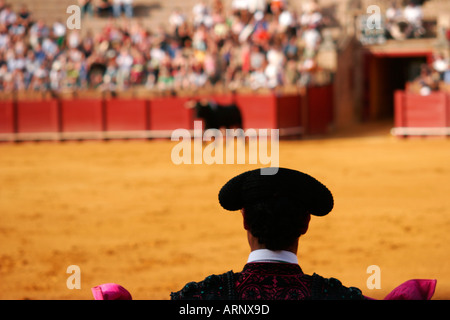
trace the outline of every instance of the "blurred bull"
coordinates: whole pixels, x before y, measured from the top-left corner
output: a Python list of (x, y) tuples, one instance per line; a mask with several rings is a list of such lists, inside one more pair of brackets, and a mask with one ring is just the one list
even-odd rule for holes
[(211, 129), (230, 128), (242, 128), (242, 118), (241, 113), (239, 109), (236, 104), (224, 105), (220, 105), (213, 101), (201, 100), (202, 101), (191, 100), (186, 103), (186, 108), (195, 108), (196, 117), (204, 120), (205, 130)]

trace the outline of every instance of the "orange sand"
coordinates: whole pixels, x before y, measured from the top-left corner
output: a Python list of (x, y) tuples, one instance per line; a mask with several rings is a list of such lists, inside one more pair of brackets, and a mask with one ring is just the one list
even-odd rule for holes
[[(187, 282), (201, 279), (212, 273), (221, 273), (229, 270), (240, 271), (249, 253), (240, 215), (226, 212), (218, 205), (217, 194), (221, 186), (234, 175), (258, 167), (254, 165), (174, 165), (169, 157), (176, 142), (164, 141), (116, 141), (106, 143), (94, 142), (1, 144), (0, 152), (0, 299), (92, 299), (90, 288), (101, 283), (113, 282), (121, 284), (130, 291), (134, 299), (168, 299), (171, 291), (179, 290)], [(299, 260), (304, 272), (339, 278), (346, 286), (357, 286), (368, 296), (382, 298), (397, 285), (411, 278), (438, 278), (435, 299), (450, 299), (450, 141), (443, 139), (425, 139), (401, 140), (391, 137), (385, 128), (373, 136), (339, 137), (323, 140), (283, 141), (280, 145), (280, 165), (305, 171), (319, 179), (331, 189), (335, 197), (335, 207), (330, 216), (312, 219), (309, 231), (300, 241)], [(81, 289), (69, 290), (66, 285), (68, 265), (78, 265), (81, 269)], [(370, 264), (381, 268), (381, 289), (368, 290), (366, 284)]]

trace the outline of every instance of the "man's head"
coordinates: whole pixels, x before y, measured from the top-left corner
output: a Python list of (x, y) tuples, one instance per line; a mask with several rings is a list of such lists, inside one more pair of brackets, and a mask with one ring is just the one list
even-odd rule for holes
[(280, 167), (275, 175), (261, 175), (259, 169), (243, 173), (229, 180), (222, 188), (219, 193), (219, 201), (223, 208), (232, 211), (241, 209), (244, 220), (244, 228), (264, 247), (271, 250), (284, 250), (295, 245), (299, 237), (307, 231), (311, 215), (323, 216), (331, 211), (334, 203), (332, 194), (325, 186), (314, 178), (301, 172)]

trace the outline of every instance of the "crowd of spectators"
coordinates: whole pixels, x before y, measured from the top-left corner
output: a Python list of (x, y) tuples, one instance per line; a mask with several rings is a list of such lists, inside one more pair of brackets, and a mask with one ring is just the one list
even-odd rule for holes
[(402, 40), (410, 38), (420, 38), (424, 36), (426, 32), (423, 23), (423, 15), (422, 0), (412, 0), (408, 1), (407, 6), (401, 7), (398, 0), (396, 1), (392, 1), (386, 12), (386, 29), (389, 37), (399, 40)]
[(35, 21), (25, 5), (15, 13), (4, 0), (0, 0), (0, 91), (26, 90), (37, 91), (50, 90), (55, 91), (90, 88), (105, 90), (125, 90), (132, 86), (140, 86), (156, 90), (188, 90), (218, 85), (231, 89), (244, 87), (257, 88), (272, 88), (283, 85), (306, 86), (314, 80), (313, 74), (317, 68), (316, 57), (322, 39), (321, 30), (324, 20), (316, 1), (305, 1), (299, 13), (292, 10), (282, 0), (234, 0), (230, 8), (224, 6), (221, 0), (199, 1), (188, 15), (175, 8), (166, 25), (161, 25), (153, 30), (147, 30), (136, 19), (116, 18), (123, 13), (129, 18), (133, 15), (132, 0), (101, 1), (95, 4), (90, 0), (83, 0), (80, 4), (84, 19), (90, 19), (91, 15), (102, 14), (101, 10), (111, 10), (107, 25), (101, 30), (67, 30), (65, 23), (61, 21), (49, 24), (42, 20)]
[(413, 81), (413, 92), (415, 88), (422, 95), (429, 95), (433, 91), (437, 91), (441, 90), (441, 85), (443, 82), (446, 86), (450, 84), (450, 59), (446, 58), (443, 54), (439, 53), (433, 56), (433, 61), (430, 65), (426, 64), (422, 64), (419, 76)]
[(123, 13), (126, 17), (131, 18), (134, 16), (133, 4), (133, 0), (78, 0), (82, 15), (84, 16), (87, 15), (93, 17), (95, 14), (102, 17), (105, 16), (109, 16), (119, 18)]

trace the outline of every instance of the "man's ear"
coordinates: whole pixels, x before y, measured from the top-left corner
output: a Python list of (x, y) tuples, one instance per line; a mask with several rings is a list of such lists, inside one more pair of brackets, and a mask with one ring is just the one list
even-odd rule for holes
[(246, 225), (245, 212), (243, 208), (240, 210), (243, 218), (243, 225), (244, 229), (248, 231), (249, 229), (247, 223)]
[(309, 215), (308, 213), (307, 217), (305, 217), (304, 223), (301, 229), (300, 228), (301, 235), (305, 234), (307, 232), (309, 225), (311, 217), (310, 213)]

